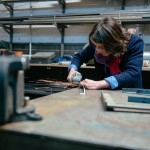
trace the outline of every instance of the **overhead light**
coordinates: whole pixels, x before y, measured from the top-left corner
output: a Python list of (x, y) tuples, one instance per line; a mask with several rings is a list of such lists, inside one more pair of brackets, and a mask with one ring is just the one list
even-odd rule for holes
[[(14, 9), (17, 10), (30, 9), (30, 8), (34, 9), (39, 8), (50, 8), (59, 3), (56, 1), (51, 1), (49, 2), (26, 2), (21, 4), (19, 3), (15, 3), (14, 5)], [(77, 3), (83, 1), (81, 0), (67, 0), (64, 2), (69, 3)]]
[(54, 4), (57, 4), (57, 2), (53, 1), (49, 2), (29, 2), (31, 3), (27, 2), (22, 4), (18, 3), (15, 3), (14, 8), (16, 10), (24, 9), (28, 9), (33, 8), (33, 9), (38, 8), (48, 8), (53, 7)]
[(57, 2), (53, 1), (51, 2), (32, 2), (31, 5), (32, 8), (46, 8), (53, 7), (54, 4), (57, 4)]
[(77, 3), (83, 1), (81, 0), (66, 0), (66, 3)]
[(53, 25), (31, 25), (32, 28), (55, 28), (57, 26)]
[[(57, 26), (54, 25), (31, 25), (31, 28), (53, 28)], [(13, 28), (16, 29), (26, 28), (30, 28), (30, 25), (14, 25)]]
[(23, 25), (17, 26), (19, 25), (15, 25), (13, 26), (14, 30), (16, 28), (29, 28), (29, 25)]

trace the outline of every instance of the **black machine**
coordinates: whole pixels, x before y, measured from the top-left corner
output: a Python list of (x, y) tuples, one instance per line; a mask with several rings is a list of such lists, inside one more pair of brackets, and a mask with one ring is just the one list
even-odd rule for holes
[(5, 56), (1, 56), (0, 59), (0, 124), (4, 124), (8, 122), (18, 121), (27, 120), (41, 120), (42, 118), (40, 115), (36, 114), (35, 113), (35, 108), (34, 106), (27, 103), (28, 98), (24, 98), (24, 69), (25, 71), (28, 67), (29, 69), (29, 60), (24, 57)]

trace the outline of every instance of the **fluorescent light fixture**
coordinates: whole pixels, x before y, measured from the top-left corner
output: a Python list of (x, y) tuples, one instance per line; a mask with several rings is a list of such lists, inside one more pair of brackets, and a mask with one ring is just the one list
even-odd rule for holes
[(14, 8), (15, 10), (26, 9), (30, 9), (30, 7), (34, 9), (37, 8), (49, 8), (53, 7), (54, 4), (58, 4), (57, 0), (56, 2), (54, 1), (50, 1), (52, 2), (31, 2), (29, 3), (30, 2), (26, 3), (28, 2), (24, 3), (19, 4), (21, 3), (16, 3), (14, 4)]
[(77, 3), (83, 1), (81, 0), (66, 0), (66, 3)]
[(31, 3), (31, 7), (34, 8), (46, 8), (53, 7), (54, 4), (57, 4), (57, 2), (53, 1), (49, 2), (35, 2)]
[(53, 25), (31, 25), (32, 28), (55, 28), (57, 26)]
[(19, 25), (21, 26), (17, 25), (14, 25), (13, 27), (14, 29), (19, 28), (17, 29), (22, 28), (29, 28), (29, 25)]
[[(31, 28), (53, 28), (57, 26), (54, 25), (31, 25)], [(13, 28), (16, 29), (20, 29), (24, 28), (25, 29), (26, 28), (30, 28), (30, 25), (14, 25)]]
[[(40, 9), (45, 8), (49, 8), (53, 7), (53, 6), (58, 4), (58, 2), (56, 1), (50, 1), (48, 2), (30, 2), (18, 3), (14, 3), (14, 9), (17, 10), (21, 10), (28, 9), (33, 8), (31, 9), (42, 8)], [(66, 0), (66, 3), (77, 3), (83, 1), (81, 0)]]

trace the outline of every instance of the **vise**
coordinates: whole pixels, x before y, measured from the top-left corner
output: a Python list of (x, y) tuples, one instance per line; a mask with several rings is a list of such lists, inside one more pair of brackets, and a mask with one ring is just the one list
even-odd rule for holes
[(35, 108), (33, 105), (29, 105), (29, 103), (27, 103), (27, 98), (24, 98), (24, 69), (25, 71), (28, 67), (29, 69), (29, 61), (28, 59), (24, 57), (6, 56), (1, 56), (0, 59), (0, 124), (4, 124), (8, 122), (12, 122), (26, 120), (41, 120), (42, 118), (40, 115), (36, 114), (35, 113)]

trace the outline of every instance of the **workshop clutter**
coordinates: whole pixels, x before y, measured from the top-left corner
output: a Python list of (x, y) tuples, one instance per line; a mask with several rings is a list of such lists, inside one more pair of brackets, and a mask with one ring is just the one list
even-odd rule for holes
[(43, 64), (41, 63), (46, 64), (52, 63), (52, 60), (55, 56), (56, 55), (55, 52), (38, 52), (36, 53), (31, 56), (31, 60), (30, 63), (36, 63)]
[(57, 63), (65, 61), (71, 62), (71, 61), (73, 57), (70, 55), (66, 55), (52, 59), (53, 63)]
[(9, 49), (9, 42), (1, 40), (0, 43), (0, 49)]
[(15, 56), (22, 56), (24, 53), (21, 51), (15, 51)]
[(9, 43), (6, 41), (1, 40), (0, 43), (0, 55), (10, 55), (14, 52), (10, 52), (9, 49)]

